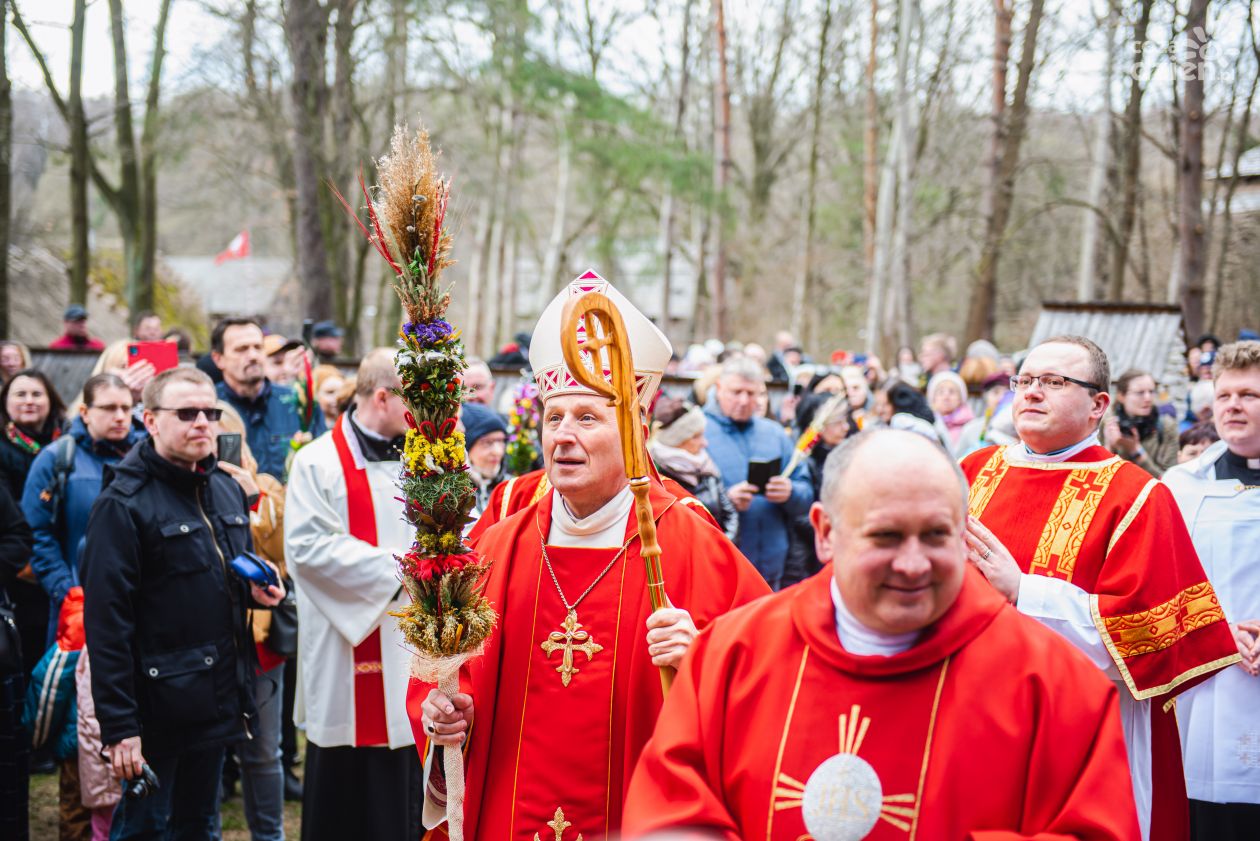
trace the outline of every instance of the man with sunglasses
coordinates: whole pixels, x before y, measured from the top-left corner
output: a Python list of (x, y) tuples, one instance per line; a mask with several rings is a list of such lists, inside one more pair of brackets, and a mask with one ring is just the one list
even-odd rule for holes
[(1233, 637), (1170, 492), (1146, 471), (1101, 447), (1096, 433), (1109, 404), (1110, 368), (1106, 355), (1094, 342), (1079, 336), (1055, 336), (1033, 348), (1011, 383), (1017, 443), (979, 450), (961, 461), (970, 484), (968, 540), (970, 560), (1017, 609), (1060, 633), (1117, 684), (1130, 770), (1143, 839), (1188, 839), (1188, 809), (1175, 716), (1164, 706), (1179, 694), (1239, 659)]
[(255, 653), (246, 617), (247, 607), (274, 606), (284, 595), (283, 586), (257, 587), (229, 574), (228, 562), (252, 547), (246, 497), (237, 482), (215, 466), (214, 445), (220, 413), (212, 380), (196, 368), (174, 368), (158, 375), (144, 388), (144, 422), (151, 437), (135, 446), (121, 462), (105, 470), (103, 488), (89, 515), (80, 569), (85, 598), (84, 625), (92, 656), (91, 683), (103, 743), (115, 776), (126, 781), (142, 777), (145, 765), (155, 773), (160, 785), (142, 797), (123, 797), (113, 818), (113, 839), (210, 839), (217, 835), (220, 775), (225, 746), (246, 738), (252, 726)]

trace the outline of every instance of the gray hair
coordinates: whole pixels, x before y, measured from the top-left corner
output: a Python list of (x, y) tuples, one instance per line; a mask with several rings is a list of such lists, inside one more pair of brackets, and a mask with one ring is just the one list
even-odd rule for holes
[(764, 383), (767, 379), (767, 374), (764, 368), (755, 360), (745, 357), (734, 357), (723, 363), (720, 370), (719, 379), (725, 379), (729, 377), (737, 377), (752, 382), (760, 382)]
[[(862, 431), (846, 439), (833, 449), (825, 460), (819, 500), (829, 517), (839, 513), (836, 504), (840, 491), (847, 481), (849, 471), (858, 452), (875, 440), (890, 436), (900, 437), (906, 440), (923, 439), (915, 433), (883, 428), (873, 428)], [(951, 468), (959, 483), (962, 510), (966, 511), (969, 498), (969, 484), (958, 463), (948, 455), (942, 447), (934, 444), (934, 449)], [(913, 481), (913, 477), (907, 477), (907, 481)]]

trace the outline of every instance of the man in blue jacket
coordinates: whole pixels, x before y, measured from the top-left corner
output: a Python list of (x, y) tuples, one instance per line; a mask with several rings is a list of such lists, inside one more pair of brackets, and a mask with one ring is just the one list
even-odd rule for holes
[(258, 472), (269, 474), (282, 482), (286, 479), (286, 462), (295, 436), (306, 431), (312, 439), (326, 432), (325, 421), (317, 403), (313, 405), (309, 429), (302, 430), (293, 388), (271, 383), (264, 374), (263, 333), (258, 322), (250, 318), (224, 318), (213, 327), (211, 339), (212, 359), (223, 373), (223, 381), (217, 384), (217, 395), (234, 408), (244, 422), (249, 448), (258, 464)]
[(752, 360), (738, 358), (724, 364), (713, 396), (705, 406), (708, 451), (718, 465), (728, 496), (740, 514), (737, 546), (760, 571), (772, 588), (779, 589), (789, 544), (789, 530), (794, 517), (806, 515), (815, 495), (802, 464), (790, 477), (773, 476), (761, 492), (748, 481), (750, 460), (778, 460), (785, 467), (791, 459), (793, 443), (781, 427), (767, 418), (758, 416), (757, 405), (766, 388), (764, 371)]

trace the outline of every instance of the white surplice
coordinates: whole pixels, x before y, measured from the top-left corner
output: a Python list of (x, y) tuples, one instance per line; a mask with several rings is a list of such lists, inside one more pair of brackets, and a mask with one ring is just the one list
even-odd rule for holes
[[(1194, 544), (1228, 622), (1260, 619), (1260, 488), (1248, 488), (1235, 479), (1216, 479), (1216, 464), (1228, 445), (1217, 441), (1196, 459), (1169, 469), (1163, 478), (1184, 515)], [(1181, 695), (1176, 708), (1180, 728), (1188, 794), (1192, 799), (1221, 803), (1260, 803), (1260, 677), (1252, 677), (1239, 667), (1230, 667)]]
[(415, 744), (405, 704), (411, 656), (394, 617), (387, 614), (405, 607), (408, 597), (401, 587), (394, 554), (403, 554), (411, 545), (414, 531), (403, 518), (403, 505), (397, 498), (400, 461), (366, 462), (353, 432), (347, 429), (346, 440), (357, 467), (365, 468), (372, 493), (378, 543), (375, 547), (348, 534), (347, 488), (331, 431), (301, 449), (293, 459), (286, 499), (285, 524), (286, 559), (295, 583), (299, 621), (298, 686), (295, 721), (306, 729), (308, 740), (321, 747), (355, 746), (354, 648), (379, 627), (389, 747), (394, 749)]

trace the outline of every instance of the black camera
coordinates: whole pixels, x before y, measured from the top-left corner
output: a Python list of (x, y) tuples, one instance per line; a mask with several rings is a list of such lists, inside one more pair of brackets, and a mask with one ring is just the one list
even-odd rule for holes
[(1118, 418), (1118, 424), (1121, 435), (1127, 437), (1133, 437), (1138, 431), (1138, 422), (1133, 418), (1126, 416), (1122, 416)]
[(124, 781), (123, 788), (123, 793), (126, 798), (134, 800), (144, 798), (160, 787), (160, 783), (156, 774), (148, 764), (144, 764), (138, 777)]

